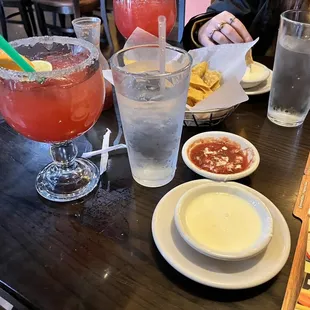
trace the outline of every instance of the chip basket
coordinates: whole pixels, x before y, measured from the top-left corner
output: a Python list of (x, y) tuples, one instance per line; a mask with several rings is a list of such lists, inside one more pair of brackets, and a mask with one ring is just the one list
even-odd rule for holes
[(191, 112), (187, 110), (185, 113), (184, 126), (208, 127), (215, 126), (221, 123), (235, 111), (239, 105), (235, 105), (235, 106), (229, 108), (212, 110), (200, 112)]

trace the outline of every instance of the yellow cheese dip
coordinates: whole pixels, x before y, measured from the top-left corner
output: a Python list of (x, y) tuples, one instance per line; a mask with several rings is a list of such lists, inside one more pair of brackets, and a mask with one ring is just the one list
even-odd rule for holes
[(251, 204), (242, 198), (226, 193), (207, 193), (197, 197), (191, 201), (187, 208), (185, 219), (189, 234), (200, 244), (206, 246), (211, 250), (219, 252), (240, 252), (252, 246), (258, 239), (261, 233), (262, 227), (262, 222), (257, 212)]
[[(266, 68), (260, 64), (254, 63), (252, 64), (246, 68), (246, 71), (242, 79), (243, 82), (255, 82), (260, 80), (266, 78)], [(267, 76), (268, 78), (268, 75)]]

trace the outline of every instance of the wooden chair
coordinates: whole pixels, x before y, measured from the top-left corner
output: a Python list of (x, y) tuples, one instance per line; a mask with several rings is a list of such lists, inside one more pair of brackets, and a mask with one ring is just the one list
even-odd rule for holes
[[(49, 30), (53, 34), (64, 35), (62, 34), (72, 35), (74, 34), (74, 30), (70, 22), (70, 26), (66, 26), (66, 17), (69, 16), (72, 20), (81, 16), (82, 15), (90, 15), (94, 10), (98, 8), (100, 4), (100, 0), (33, 0), (35, 7), (40, 30), (43, 35), (48, 35)], [(53, 24), (46, 23), (44, 12), (51, 12), (53, 15)], [(56, 16), (59, 16), (60, 25), (59, 27), (56, 23)]]
[[(23, 24), (26, 32), (27, 36), (37, 35), (37, 29), (33, 11), (32, 4), (31, 0), (0, 0), (0, 19), (2, 31), (4, 37), (7, 41), (8, 39), (7, 23)], [(9, 15), (5, 17), (4, 7), (11, 8), (17, 8), (18, 10), (17, 12)], [(22, 16), (20, 21), (10, 19), (18, 15)]]

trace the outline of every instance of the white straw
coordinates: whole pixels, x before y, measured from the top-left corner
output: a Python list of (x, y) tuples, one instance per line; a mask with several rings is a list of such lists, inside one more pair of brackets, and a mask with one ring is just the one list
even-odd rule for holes
[[(103, 153), (101, 154), (100, 167), (100, 175), (101, 175), (106, 171), (108, 162), (109, 154), (107, 153)], [(107, 128), (106, 132), (103, 136), (102, 149), (105, 149), (109, 147), (109, 146), (111, 131)]]
[[(165, 73), (166, 55), (165, 56), (166, 48), (166, 17), (164, 16), (159, 16), (158, 19), (158, 28), (159, 48), (159, 62), (160, 74), (164, 74)], [(164, 90), (165, 86), (165, 82), (164, 78), (161, 78), (160, 80), (160, 84), (161, 92)]]
[(94, 156), (103, 154), (116, 150), (126, 148), (128, 147), (124, 144), (120, 144), (118, 145), (117, 145), (98, 150), (90, 152), (83, 153), (81, 157), (84, 158), (90, 158)]

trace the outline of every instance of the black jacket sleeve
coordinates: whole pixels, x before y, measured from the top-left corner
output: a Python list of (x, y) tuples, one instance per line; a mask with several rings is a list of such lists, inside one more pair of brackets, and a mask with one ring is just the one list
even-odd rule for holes
[(257, 0), (217, 0), (212, 3), (212, 5), (208, 8), (207, 12), (211, 13), (215, 15), (224, 11), (228, 11), (241, 20), (244, 25), (248, 28), (250, 27), (251, 23), (257, 14), (258, 9), (261, 5), (261, 1)]
[(258, 6), (259, 2), (260, 1), (246, 0), (215, 0), (209, 7), (207, 11), (212, 12), (219, 13), (224, 11), (228, 11), (234, 15), (237, 16), (237, 15), (242, 16), (248, 14), (249, 14)]
[[(206, 13), (201, 14), (192, 18), (185, 27), (183, 37), (183, 44), (185, 49), (193, 49), (201, 46), (198, 40), (198, 30), (203, 24), (216, 15), (224, 11), (228, 11), (237, 17), (246, 27), (253, 38), (260, 37), (259, 46), (254, 49), (259, 50), (258, 54), (263, 54), (271, 44), (277, 29), (277, 24), (270, 8), (269, 2), (274, 0), (216, 0), (211, 4)], [(262, 43), (262, 35), (264, 41)]]

